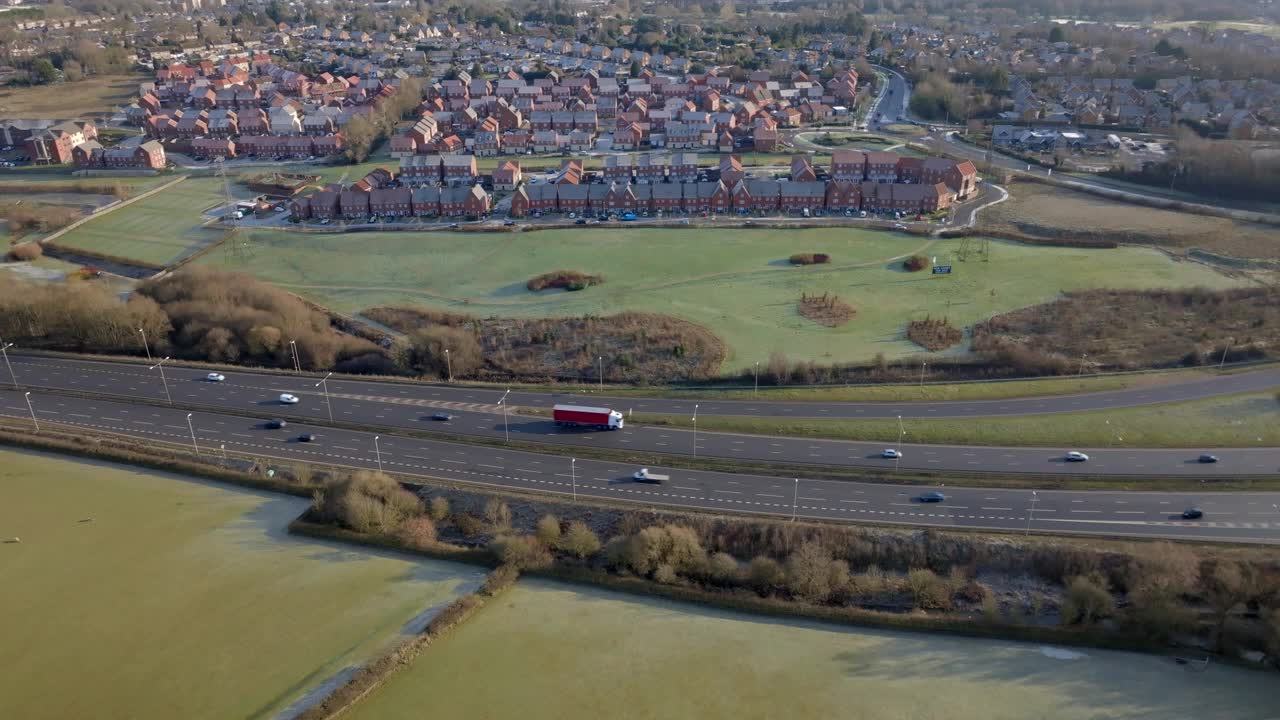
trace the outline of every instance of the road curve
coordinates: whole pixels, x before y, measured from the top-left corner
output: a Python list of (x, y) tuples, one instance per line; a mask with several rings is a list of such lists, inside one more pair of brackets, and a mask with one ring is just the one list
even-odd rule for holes
[[(497, 487), (720, 512), (948, 528), (1175, 538), (1202, 541), (1280, 543), (1280, 493), (1147, 493), (1038, 491), (933, 487), (947, 495), (945, 502), (925, 505), (913, 500), (923, 489), (881, 484), (775, 477), (651, 467), (671, 478), (661, 485), (639, 484), (630, 479), (635, 467), (612, 461), (578, 460), (558, 456), (325, 427), (319, 424), (293, 423), (280, 430), (267, 430), (261, 420), (219, 412), (191, 411), (122, 401), (32, 393), (30, 410), (22, 393), (0, 390), (0, 417), (22, 420), (33, 410), (42, 427), (113, 433), (156, 443), (186, 446), (215, 457), (224, 451), (267, 459), (298, 460), (319, 465), (384, 469), (398, 473)], [(1180, 519), (1181, 510), (1193, 504), (1204, 509), (1205, 517), (1197, 522)], [(314, 442), (298, 441), (301, 433), (314, 433)]]
[[(617, 410), (692, 416), (695, 409), (701, 415), (839, 419), (925, 419), (1033, 415), (1115, 409), (1170, 402), (1204, 399), (1223, 395), (1265, 391), (1280, 386), (1280, 366), (1267, 369), (1176, 381), (1135, 388), (1084, 394), (967, 401), (923, 402), (771, 402), (766, 391), (759, 401), (728, 401), (631, 397), (613, 397), (605, 393), (512, 391), (508, 401), (513, 405), (547, 409), (560, 402), (608, 406)], [(9, 354), (18, 383), (26, 386), (102, 392), (116, 386), (159, 387), (160, 377), (145, 364)], [(436, 403), (496, 404), (505, 392), (497, 389), (442, 384), (382, 382), (345, 377), (329, 380), (329, 392), (355, 396), (386, 397)], [(223, 371), (231, 385), (261, 385), (268, 382), (288, 382), (287, 376), (243, 370)], [(175, 377), (185, 377), (196, 371), (176, 368), (166, 371)], [(294, 387), (311, 386), (317, 379), (295, 378)], [(0, 368), (0, 381), (9, 381), (4, 370)]]
[[(387, 431), (443, 432), (494, 439), (513, 439), (570, 452), (577, 446), (656, 455), (691, 455), (755, 462), (857, 467), (874, 471), (975, 472), (1049, 476), (1256, 477), (1280, 475), (1280, 448), (1110, 449), (1071, 448), (1086, 451), (1092, 459), (1085, 463), (1066, 463), (1062, 457), (1067, 448), (1045, 448), (901, 444), (902, 459), (889, 461), (879, 456), (888, 443), (745, 435), (632, 424), (618, 433), (559, 429), (549, 418), (520, 414), (518, 404), (506, 411), (496, 403), (501, 394), (490, 390), (348, 380), (328, 380), (327, 390), (312, 377), (226, 371), (224, 383), (206, 382), (204, 370), (173, 366), (165, 371), (168, 394), (175, 406), (217, 411), (265, 413), (293, 420), (334, 421)], [(19, 380), (36, 388), (31, 396), (40, 398), (40, 387), (54, 387), (75, 392), (167, 402), (166, 389), (157, 372), (129, 364), (56, 361), (29, 365), (24, 357)], [(1195, 462), (1200, 452), (1213, 452), (1222, 458), (1216, 465)], [(297, 405), (281, 405), (277, 399), (285, 392), (301, 399)], [(904, 414), (903, 437), (908, 442), (914, 437), (911, 423)], [(432, 415), (443, 410), (455, 416), (448, 422), (433, 421)], [(551, 404), (546, 395), (535, 395), (540, 409)]]

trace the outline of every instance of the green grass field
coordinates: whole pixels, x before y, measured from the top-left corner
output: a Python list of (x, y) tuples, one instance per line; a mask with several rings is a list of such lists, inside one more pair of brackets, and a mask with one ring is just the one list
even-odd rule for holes
[(139, 720), (269, 717), (338, 672), (381, 651), (409, 619), (482, 577), (476, 569), (290, 537), (284, 528), (307, 502), (296, 498), (246, 492), (135, 469), (0, 449), (0, 539), (19, 537), (22, 542), (0, 544), (0, 668), (0, 715), (7, 718), (135, 718)]
[(1088, 649), (1068, 650), (1031, 644), (847, 628), (811, 622), (764, 618), (541, 581), (523, 581), (431, 647), (342, 717), (354, 720), (417, 720), (424, 717), (541, 720), (576, 718), (744, 720), (791, 717), (854, 720), (1125, 720), (1168, 718), (1222, 718), (1260, 720), (1274, 716), (1275, 677), (1214, 662), (1203, 673), (1190, 673), (1165, 657)]
[[(906, 443), (1067, 447), (1272, 447), (1280, 445), (1280, 402), (1273, 393), (1255, 393), (1196, 401), (1095, 412), (984, 418), (976, 422), (970, 419), (904, 420)], [(898, 420), (781, 419), (703, 415), (699, 416), (698, 430), (861, 440), (873, 440), (896, 443), (899, 436)], [(691, 419), (683, 415), (654, 415), (637, 413), (633, 420), (682, 427), (691, 427)]]
[[(57, 245), (158, 264), (171, 263), (220, 238), (223, 232), (201, 228), (202, 213), (223, 203), (222, 183), (216, 178), (190, 178), (172, 187), (88, 222), (57, 239)], [(251, 195), (245, 188), (232, 188), (237, 196)]]
[[(704, 324), (728, 343), (731, 353), (724, 370), (733, 373), (780, 350), (792, 358), (823, 362), (868, 360), (883, 352), (890, 359), (920, 351), (903, 337), (909, 319), (944, 316), (962, 327), (1001, 312), (1049, 301), (1063, 290), (1103, 287), (1231, 286), (1237, 282), (1197, 264), (1174, 262), (1159, 252), (1131, 247), (1108, 250), (1038, 247), (993, 241), (990, 262), (955, 260), (961, 242), (843, 228), (788, 230), (738, 228), (673, 230), (588, 228), (523, 233), (364, 233), (344, 235), (308, 235), (277, 231), (252, 231), (256, 259), (245, 270), (343, 312), (354, 313), (372, 306), (391, 304), (422, 305), (478, 315), (531, 317), (614, 313), (628, 308), (669, 314)], [(796, 306), (802, 292), (833, 292), (857, 308), (856, 318), (840, 328), (826, 328), (799, 317)], [(560, 268), (604, 274), (605, 284), (577, 293), (529, 293), (523, 283), (532, 276)], [(903, 272), (897, 259), (919, 251), (956, 267), (951, 276)], [(792, 253), (810, 251), (831, 253), (832, 265), (794, 268), (785, 261)], [(201, 263), (222, 263), (221, 258), (205, 257)]]

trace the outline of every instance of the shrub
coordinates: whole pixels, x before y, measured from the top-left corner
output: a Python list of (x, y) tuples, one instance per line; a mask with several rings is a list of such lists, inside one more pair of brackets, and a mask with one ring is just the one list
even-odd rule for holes
[(420, 515), (407, 519), (401, 526), (397, 534), (398, 540), (407, 547), (418, 549), (425, 549), (434, 545), (437, 538), (437, 532), (434, 522), (427, 515)]
[(512, 566), (518, 569), (525, 569), (542, 568), (550, 565), (552, 558), (546, 547), (534, 537), (506, 535), (494, 539), (489, 545), (489, 549), (502, 564)]
[(495, 530), (503, 530), (511, 527), (512, 514), (510, 508), (505, 502), (497, 498), (491, 498), (486, 503), (484, 509), (484, 518)]
[(886, 591), (887, 581), (884, 573), (878, 566), (870, 565), (865, 572), (853, 575), (850, 579), (848, 591), (851, 596), (862, 598), (870, 598)]
[(581, 559), (589, 557), (597, 553), (601, 546), (599, 540), (593, 531), (584, 522), (574, 520), (560, 538), (559, 547), (562, 551)]
[(449, 516), (450, 508), (449, 500), (445, 497), (441, 496), (435, 496), (429, 501), (428, 510), (430, 517), (437, 522), (442, 522)]
[(662, 563), (657, 566), (653, 573), (653, 579), (660, 584), (670, 585), (678, 583), (678, 576), (674, 567), (670, 564), (666, 563)]
[(824, 264), (829, 263), (831, 259), (830, 255), (823, 253), (798, 253), (789, 256), (789, 262), (794, 265), (801, 265)]
[(913, 272), (917, 272), (929, 268), (931, 264), (929, 257), (922, 255), (916, 254), (907, 258), (903, 263), (904, 268), (908, 271)]
[(951, 590), (947, 582), (937, 576), (933, 571), (923, 568), (910, 570), (907, 576), (907, 586), (917, 607), (924, 609), (933, 609), (944, 610), (952, 608)]
[(727, 585), (735, 583), (738, 579), (739, 563), (734, 557), (726, 553), (718, 552), (711, 555), (708, 560), (706, 573), (709, 579), (715, 583)]
[(771, 592), (782, 586), (785, 581), (786, 576), (781, 565), (771, 558), (764, 556), (755, 556), (749, 564), (747, 572), (748, 582), (754, 589), (763, 594)]
[(913, 320), (908, 323), (906, 335), (908, 339), (930, 351), (940, 351), (960, 343), (963, 338), (963, 332), (950, 324), (946, 318), (938, 319), (926, 318), (921, 320)]
[(577, 271), (565, 270), (558, 270), (536, 276), (527, 281), (526, 286), (529, 291), (537, 292), (549, 288), (556, 288), (571, 291), (578, 291), (594, 285), (602, 284), (604, 280), (603, 275), (591, 275)]
[(561, 537), (561, 529), (560, 522), (554, 515), (546, 514), (537, 521), (535, 528), (535, 537), (544, 545), (548, 547), (555, 547)]
[(485, 522), (473, 514), (469, 513), (462, 513), (454, 516), (454, 524), (463, 535), (469, 538), (474, 538), (483, 535), (487, 529)]
[(705, 562), (705, 554), (695, 533), (686, 527), (674, 525), (665, 525), (645, 528), (615, 544), (612, 539), (606, 549), (610, 564), (626, 568), (639, 575), (651, 576), (660, 565), (668, 565), (675, 573), (688, 573), (697, 569)]
[(483, 595), (491, 597), (500, 590), (509, 586), (518, 579), (520, 571), (518, 567), (503, 564), (496, 568), (487, 575), (479, 591)]
[(324, 488), (322, 501), (318, 509), (323, 520), (339, 524), (359, 532), (388, 534), (396, 532), (405, 520), (421, 514), (422, 508), (418, 497), (401, 487), (399, 483), (384, 474), (371, 472), (357, 472), (350, 476), (331, 483)]
[(43, 248), (38, 242), (23, 242), (11, 246), (8, 252), (8, 258), (13, 261), (18, 262), (23, 262), (32, 261), (43, 255)]
[(1077, 624), (1088, 625), (1112, 615), (1114, 611), (1114, 600), (1111, 594), (1104, 588), (1096, 577), (1076, 576), (1070, 580), (1061, 610), (1061, 619), (1064, 624)]
[(483, 366), (483, 353), (475, 333), (469, 330), (441, 325), (415, 329), (408, 337), (408, 363), (415, 372), (432, 375), (443, 378), (464, 376), (473, 374)]
[(786, 570), (786, 583), (791, 593), (798, 598), (811, 602), (820, 603), (826, 602), (834, 593), (846, 591), (848, 583), (848, 566), (844, 561), (833, 559), (828, 551), (817, 542), (805, 542), (788, 559)]

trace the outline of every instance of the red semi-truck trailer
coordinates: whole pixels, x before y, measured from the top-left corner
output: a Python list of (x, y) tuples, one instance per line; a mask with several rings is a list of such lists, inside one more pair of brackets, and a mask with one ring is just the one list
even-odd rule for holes
[(603, 430), (621, 430), (624, 426), (624, 419), (622, 413), (605, 408), (579, 406), (571, 405), (556, 405), (553, 409), (553, 418), (557, 425), (566, 426), (590, 427)]

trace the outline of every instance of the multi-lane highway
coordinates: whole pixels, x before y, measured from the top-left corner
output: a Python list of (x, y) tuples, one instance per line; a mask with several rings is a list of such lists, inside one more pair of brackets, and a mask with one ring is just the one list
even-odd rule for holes
[[(42, 427), (121, 434), (151, 442), (187, 446), (215, 458), (224, 451), (266, 459), (298, 460), (321, 465), (382, 469), (404, 474), (508, 488), (665, 506), (864, 522), (1120, 536), (1169, 537), (1209, 541), (1280, 542), (1280, 493), (1140, 493), (998, 490), (937, 486), (947, 500), (926, 506), (913, 499), (926, 489), (889, 485), (697, 471), (652, 466), (651, 470), (671, 476), (663, 485), (646, 485), (630, 480), (637, 467), (609, 461), (577, 460), (565, 457), (335, 428), (295, 422), (280, 430), (268, 430), (262, 420), (238, 415), (112, 400), (33, 393), (30, 409), (21, 391), (0, 390), (0, 417), (23, 423), (33, 411)], [(1179, 514), (1188, 506), (1200, 506), (1206, 513), (1202, 520), (1183, 520)], [(501, 426), (501, 416), (486, 415), (489, 426)], [(316, 435), (312, 442), (298, 441), (303, 432)], [(193, 381), (175, 378), (177, 385)]]
[[(1198, 448), (1179, 450), (995, 447), (901, 444), (902, 459), (883, 459), (879, 453), (890, 443), (824, 440), (701, 432), (632, 424), (620, 432), (594, 432), (559, 429), (549, 418), (520, 414), (520, 405), (544, 408), (565, 398), (527, 393), (509, 395), (510, 408), (497, 404), (503, 393), (485, 389), (343, 379), (329, 379), (326, 390), (314, 377), (225, 371), (225, 382), (206, 382), (204, 369), (169, 367), (163, 382), (158, 371), (144, 365), (12, 355), (19, 383), (28, 388), (45, 388), (146, 399), (151, 402), (222, 411), (264, 413), (290, 419), (332, 420), (374, 429), (438, 432), (541, 444), (572, 452), (574, 446), (625, 451), (633, 456), (694, 455), (743, 461), (935, 472), (1012, 473), (1025, 475), (1242, 477), (1280, 475), (1280, 448)], [(886, 417), (902, 413), (905, 440), (912, 439), (911, 418), (949, 416), (929, 412), (929, 407), (976, 406), (972, 403), (906, 404), (884, 404), (881, 414), (852, 415), (856, 417)], [(1275, 384), (1275, 370), (1213, 378), (1238, 389), (1241, 377), (1250, 383)], [(1067, 463), (1063, 455), (1068, 449), (1084, 450), (1092, 457), (1087, 463)], [(738, 407), (738, 403), (708, 403), (698, 409), (702, 414)], [(805, 403), (747, 405), (743, 410), (806, 407)], [(1143, 390), (1149, 393), (1176, 392), (1177, 387), (1207, 388), (1198, 382)], [(977, 417), (1015, 401), (975, 404), (985, 411), (968, 413)], [(693, 403), (649, 400), (680, 411), (691, 412)], [(1079, 410), (1070, 397), (1026, 401), (1065, 404), (1060, 407)], [(1200, 452), (1212, 452), (1222, 459), (1216, 464), (1197, 463)], [(298, 396), (298, 405), (281, 405), (277, 399), (282, 392)], [(431, 418), (438, 410), (453, 414), (453, 420), (439, 423)], [(1078, 398), (1114, 397), (1123, 393), (1102, 393)], [(632, 400), (635, 410), (643, 409), (640, 401)]]

